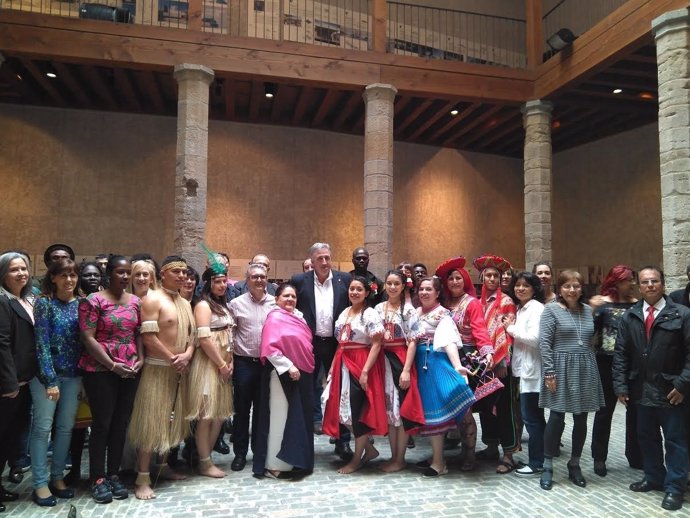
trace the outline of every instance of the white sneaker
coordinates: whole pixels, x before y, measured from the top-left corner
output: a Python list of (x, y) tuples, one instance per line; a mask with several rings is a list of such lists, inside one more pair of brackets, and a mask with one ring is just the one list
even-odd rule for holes
[(527, 477), (532, 476), (539, 475), (543, 472), (543, 468), (533, 468), (528, 465), (523, 467), (516, 470), (515, 471), (516, 476), (523, 477)]

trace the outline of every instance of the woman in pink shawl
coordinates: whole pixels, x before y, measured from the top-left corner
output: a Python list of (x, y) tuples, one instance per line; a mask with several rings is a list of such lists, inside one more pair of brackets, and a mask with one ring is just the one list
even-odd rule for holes
[(261, 390), (257, 429), (252, 431), (256, 438), (256, 447), (253, 451), (253, 471), (255, 476), (279, 479), (291, 479), (300, 478), (312, 473), (314, 464), (313, 411), (313, 382), (314, 360), (311, 331), (296, 308), (297, 297), (295, 287), (288, 283), (283, 283), (277, 288), (275, 297), (278, 307), (269, 314), (263, 328), (260, 355), (263, 366), (261, 381)]

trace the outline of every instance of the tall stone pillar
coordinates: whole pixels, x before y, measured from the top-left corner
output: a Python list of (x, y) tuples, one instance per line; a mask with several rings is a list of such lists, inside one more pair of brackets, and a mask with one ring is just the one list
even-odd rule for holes
[(175, 65), (174, 76), (178, 84), (178, 102), (175, 197), (174, 240), (175, 250), (187, 260), (188, 264), (201, 272), (206, 262), (206, 255), (199, 245), (205, 240), (207, 209), (207, 172), (208, 138), (209, 87), (214, 77), (214, 71), (201, 65), (189, 64)]
[(364, 245), (370, 253), (369, 270), (381, 278), (390, 267), (392, 262), (393, 212), (393, 156), (394, 102), (397, 90), (393, 85), (376, 83), (367, 86), (363, 95), (366, 108), (364, 145), (365, 149), (364, 164)]
[(666, 276), (667, 291), (683, 287), (687, 284), (686, 266), (690, 261), (690, 92), (687, 87), (690, 77), (690, 9), (686, 8), (669, 12), (653, 20), (652, 29), (656, 40), (658, 77), (660, 163), (663, 266)]
[(552, 159), (551, 136), (551, 120), (552, 104), (548, 102), (539, 100), (533, 100), (525, 103), (522, 109), (525, 132), (524, 157), (524, 207), (525, 229), (525, 268), (529, 270), (533, 264), (539, 261), (545, 261), (552, 262), (552, 220), (551, 216), (552, 198)]

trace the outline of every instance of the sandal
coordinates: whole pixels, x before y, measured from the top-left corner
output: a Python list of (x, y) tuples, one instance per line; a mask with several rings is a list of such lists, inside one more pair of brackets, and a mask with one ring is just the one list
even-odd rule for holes
[[(518, 466), (512, 462), (501, 460), (498, 464), (496, 471), (497, 474), (506, 474), (511, 472), (517, 468)], [(505, 468), (505, 470), (499, 469), (501, 468)]]
[(290, 472), (274, 471), (266, 469), (263, 475), (267, 478), (278, 480), (290, 480), (293, 478), (293, 474)]
[(448, 474), (448, 470), (446, 466), (443, 467), (441, 471), (437, 471), (436, 469), (431, 466), (430, 466), (424, 470), (422, 474), (423, 477), (437, 477)]

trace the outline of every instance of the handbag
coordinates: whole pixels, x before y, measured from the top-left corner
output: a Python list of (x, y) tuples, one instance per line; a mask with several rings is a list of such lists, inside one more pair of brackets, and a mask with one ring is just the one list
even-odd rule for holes
[(470, 383), (474, 391), (475, 399), (478, 401), (495, 392), (503, 388), (503, 383), (496, 376), (492, 369), (489, 369), (487, 360), (481, 356), (476, 349), (472, 351), (465, 350), (460, 363), (469, 371)]

